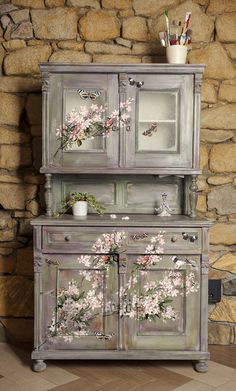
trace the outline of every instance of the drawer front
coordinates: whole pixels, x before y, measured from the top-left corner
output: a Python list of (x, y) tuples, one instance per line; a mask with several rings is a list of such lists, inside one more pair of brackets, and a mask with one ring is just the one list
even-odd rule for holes
[(51, 250), (54, 252), (58, 251), (63, 252), (92, 252), (92, 247), (97, 238), (105, 232), (113, 231), (112, 227), (111, 229), (95, 227), (43, 227), (43, 241), (42, 245), (44, 250)]
[[(144, 229), (134, 229), (128, 233), (127, 243), (129, 252), (132, 251), (136, 252), (141, 253), (145, 252), (147, 246), (151, 244), (151, 238), (157, 236), (159, 232), (163, 232), (164, 243), (159, 246), (163, 249), (165, 254), (167, 252), (174, 253), (179, 250), (188, 253), (197, 253), (201, 251), (201, 229), (195, 228), (168, 228), (164, 230), (158, 228), (154, 229)], [(158, 243), (157, 241), (156, 247), (158, 247)]]
[(164, 230), (160, 228), (150, 228), (106, 227), (43, 227), (43, 240), (42, 245), (43, 251), (62, 252), (93, 252), (92, 249), (94, 243), (104, 233), (108, 233), (124, 231), (127, 235), (122, 247), (129, 253), (145, 253), (146, 249), (151, 243), (151, 238), (157, 236), (159, 232), (163, 232), (164, 244), (159, 246), (164, 249), (164, 252), (175, 253), (179, 251), (191, 254), (196, 253), (200, 253), (201, 249), (201, 229), (197, 228), (168, 228)]

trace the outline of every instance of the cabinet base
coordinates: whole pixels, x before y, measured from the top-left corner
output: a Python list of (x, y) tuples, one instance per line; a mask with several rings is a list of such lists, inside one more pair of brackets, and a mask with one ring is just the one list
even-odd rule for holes
[(32, 367), (33, 371), (37, 372), (41, 372), (45, 370), (47, 366), (45, 362), (42, 360), (35, 360), (33, 363)]

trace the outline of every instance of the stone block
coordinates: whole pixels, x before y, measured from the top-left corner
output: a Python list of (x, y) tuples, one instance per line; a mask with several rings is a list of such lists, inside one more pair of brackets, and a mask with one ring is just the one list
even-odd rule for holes
[(67, 0), (67, 4), (74, 7), (88, 7), (96, 9), (100, 9), (100, 4), (99, 0)]
[(212, 191), (208, 194), (208, 209), (210, 210), (214, 209), (216, 210), (218, 214), (223, 214), (223, 215), (227, 214), (236, 213), (236, 190), (231, 184), (227, 184), (222, 186), (221, 186), (214, 189), (213, 187)]
[(223, 280), (227, 278), (227, 273), (225, 271), (217, 270), (211, 267), (209, 269), (209, 274), (208, 276), (209, 280), (212, 279), (219, 279)]
[(77, 52), (73, 50), (58, 50), (52, 54), (49, 60), (51, 62), (55, 62), (74, 63), (87, 63), (91, 62), (91, 57), (89, 54), (82, 52)]
[(213, 225), (210, 230), (210, 243), (213, 244), (217, 245), (221, 244), (226, 245), (235, 245), (236, 243), (236, 224), (235, 224), (218, 223)]
[(157, 42), (144, 42), (140, 43), (134, 43), (132, 49), (132, 54), (139, 55), (150, 55), (154, 54), (165, 55), (165, 49), (161, 48), (160, 44)]
[(10, 213), (6, 211), (0, 210), (0, 242), (5, 242), (11, 241), (15, 239), (16, 229), (17, 222), (11, 217)]
[(224, 282), (223, 285), (223, 294), (229, 296), (236, 296), (236, 278), (229, 280)]
[(236, 253), (228, 253), (226, 254), (225, 254), (217, 260), (214, 262), (213, 267), (220, 270), (224, 270), (229, 272), (232, 273), (236, 274)]
[(45, 3), (46, 7), (52, 8), (55, 7), (63, 7), (65, 4), (65, 0), (45, 0)]
[(0, 126), (0, 144), (23, 144), (29, 142), (29, 136), (25, 133), (17, 131), (14, 131), (6, 127)]
[(29, 19), (29, 9), (20, 9), (22, 10), (12, 11), (10, 14), (11, 18), (15, 24), (16, 24), (20, 23)]
[(40, 211), (40, 208), (38, 202), (35, 200), (31, 200), (33, 201), (28, 202), (26, 206), (26, 210), (29, 211), (32, 215), (33, 216), (38, 216)]
[[(204, 74), (205, 78), (220, 79), (232, 79), (236, 77), (236, 70), (223, 47), (219, 42), (214, 42), (209, 44), (203, 48), (190, 51), (188, 57), (189, 63), (193, 64), (197, 64), (201, 63), (206, 64), (206, 68)], [(211, 60), (214, 58), (214, 61)]]
[(33, 37), (33, 30), (31, 22), (27, 21), (28, 22), (23, 22), (12, 31), (11, 36), (12, 39), (18, 39), (16, 38), (23, 39), (29, 39)]
[(108, 55), (103, 54), (105, 55), (94, 55), (93, 58), (93, 62), (98, 63), (112, 63), (117, 64), (134, 63), (139, 63), (142, 61), (139, 58), (126, 55), (112, 55), (106, 54)]
[(146, 21), (146, 19), (142, 17), (134, 16), (135, 17), (130, 17), (126, 19), (123, 21), (122, 30), (122, 37), (126, 39), (141, 41), (146, 41), (148, 38), (148, 31)]
[(217, 96), (216, 89), (213, 81), (205, 80), (202, 82), (202, 86), (201, 97), (202, 102), (212, 103), (216, 103), (217, 99)]
[(17, 7), (12, 4), (0, 4), (0, 16), (6, 14), (7, 14), (14, 10), (17, 10)]
[(50, 45), (43, 45), (45, 46), (29, 47), (23, 48), (12, 52), (7, 55), (4, 60), (4, 70), (6, 75), (21, 74), (35, 74), (39, 73), (39, 63), (48, 61), (48, 59), (51, 53), (51, 49)]
[(200, 150), (200, 166), (201, 170), (207, 170), (208, 166), (208, 150), (206, 145), (201, 145)]
[(220, 100), (224, 100), (230, 102), (235, 102), (236, 104), (236, 81), (234, 80), (226, 80), (228, 81), (223, 81), (220, 86), (219, 93), (219, 98)]
[(21, 183), (22, 181), (21, 177), (16, 176), (14, 175), (10, 175), (0, 174), (0, 182), (13, 183)]
[(6, 319), (2, 319), (1, 322), (4, 326), (7, 337), (7, 339), (15, 342), (26, 343), (31, 343), (32, 345), (34, 334), (34, 323), (33, 319), (15, 318), (10, 318)]
[(25, 209), (25, 204), (26, 206), (27, 201), (31, 200), (35, 198), (37, 193), (37, 186), (32, 184), (24, 184), (2, 183), (1, 186), (0, 199), (0, 203), (3, 207), (5, 209)]
[(119, 38), (115, 38), (117, 39), (115, 40), (118, 45), (120, 45), (130, 48), (132, 47), (132, 42), (129, 40), (123, 39), (125, 38), (117, 37)]
[(207, 208), (206, 199), (206, 195), (204, 194), (198, 194), (197, 205), (196, 209), (198, 210), (196, 211), (202, 212), (206, 212)]
[(0, 316), (28, 317), (33, 316), (33, 299), (34, 285), (33, 281), (21, 276), (10, 276), (6, 277), (0, 276)]
[(215, 321), (221, 321), (225, 322), (234, 323), (236, 322), (236, 299), (225, 297), (223, 298), (222, 298), (221, 302), (219, 302), (211, 313), (209, 317), (210, 320)]
[(116, 9), (123, 10), (130, 9), (132, 5), (132, 0), (102, 0), (102, 4), (103, 8), (112, 9)]
[(27, 183), (34, 184), (38, 185), (43, 184), (45, 183), (45, 179), (43, 175), (36, 175), (32, 173), (33, 174), (28, 174), (24, 176), (24, 182)]
[(8, 51), (20, 49), (26, 47), (26, 42), (23, 40), (18, 39), (14, 39), (6, 42), (3, 42), (3, 47)]
[[(22, 218), (19, 220), (19, 224), (18, 235), (20, 235), (22, 237), (32, 237), (33, 235), (33, 228), (31, 224), (30, 223), (32, 216), (32, 214), (28, 212), (28, 214), (27, 216), (25, 211), (26, 219)], [(24, 243), (27, 242), (27, 239), (25, 238), (26, 240), (22, 242)], [(30, 214), (30, 219), (29, 217)]]
[(0, 77), (0, 91), (5, 92), (36, 92), (41, 91), (42, 87), (42, 83), (40, 79), (38, 78), (27, 77), (13, 76), (2, 76), (4, 77)]
[(225, 44), (224, 47), (225, 48), (227, 53), (230, 57), (233, 61), (234, 60), (236, 59), (236, 44)]
[(116, 38), (120, 36), (120, 24), (118, 20), (115, 16), (111, 15), (107, 12), (97, 11), (89, 11), (80, 19), (79, 23), (80, 29), (80, 33), (83, 38), (88, 41), (102, 41)]
[(20, 117), (24, 106), (24, 100), (23, 98), (19, 96), (6, 93), (0, 92), (0, 99), (1, 103), (0, 108), (0, 123), (5, 124), (18, 126), (20, 121)]
[[(193, 34), (192, 38), (193, 42), (210, 42), (214, 29), (214, 23), (212, 19), (204, 13), (199, 5), (194, 3), (190, 0), (187, 1), (183, 2), (180, 5), (169, 10), (169, 16), (170, 20), (183, 20), (184, 15), (190, 10), (192, 11), (191, 27)], [(158, 18), (154, 19), (149, 19), (149, 26), (152, 38), (159, 41), (159, 31), (165, 31), (166, 28), (165, 23), (165, 19), (162, 14)], [(166, 10), (166, 1), (162, 1), (163, 6)], [(205, 62), (195, 61), (195, 63), (203, 63)], [(142, 4), (146, 4), (145, 0)], [(161, 4), (158, 0), (157, 4)]]
[(76, 9), (65, 8), (60, 8), (45, 10), (35, 10), (31, 11), (32, 22), (36, 38), (43, 39), (72, 39), (76, 38), (77, 32), (77, 23), (78, 17)]
[(236, 145), (235, 143), (233, 144), (217, 144), (212, 146), (210, 156), (210, 169), (214, 172), (218, 173), (227, 172), (235, 172), (236, 170)]
[(0, 168), (11, 169), (18, 169), (19, 167), (28, 166), (31, 164), (31, 149), (27, 147), (23, 147), (15, 145), (0, 145)]
[(33, 139), (33, 164), (38, 172), (42, 164), (42, 139), (37, 137)]
[(220, 130), (216, 130), (202, 129), (201, 132), (201, 141), (205, 142), (214, 143), (220, 143), (231, 139), (234, 137), (234, 133), (231, 131)]
[(42, 95), (34, 94), (29, 94), (27, 98), (26, 109), (27, 115), (30, 125), (40, 125), (42, 122)]
[(84, 49), (84, 43), (80, 42), (68, 41), (61, 41), (56, 45), (61, 49), (66, 49), (71, 50), (80, 51)]
[(224, 345), (229, 345), (231, 341), (231, 330), (232, 328), (230, 326), (224, 325), (218, 323), (212, 322), (211, 321), (208, 325), (208, 342), (211, 346), (211, 344)]
[(158, 0), (160, 1), (152, 0), (134, 0), (133, 2), (133, 6), (136, 15), (141, 15), (154, 17), (163, 13), (165, 9), (169, 9), (169, 7), (174, 7), (172, 6), (177, 5), (181, 2), (178, 0)]
[(44, 0), (12, 0), (12, 2), (13, 4), (21, 7), (35, 8), (43, 8), (45, 7), (44, 2)]
[(210, 176), (209, 178), (208, 176), (207, 182), (212, 185), (221, 185), (225, 184), (230, 183), (232, 182), (232, 178), (228, 176)]
[(217, 37), (219, 41), (224, 42), (236, 41), (236, 12), (229, 12), (231, 13), (226, 13), (218, 16), (216, 20), (216, 27)]
[(33, 276), (33, 251), (32, 247), (25, 247), (27, 248), (22, 248), (17, 250), (16, 269), (16, 273), (20, 275)]
[(231, 103), (233, 104), (225, 104), (211, 108), (203, 110), (202, 109), (201, 118), (201, 127), (203, 128), (214, 129), (235, 129), (236, 117), (236, 103)]
[(198, 191), (203, 191), (207, 192), (209, 191), (209, 187), (206, 181), (206, 177), (201, 175), (199, 175), (197, 179), (197, 183)]
[(122, 46), (113, 44), (108, 44), (100, 42), (88, 42), (85, 44), (85, 48), (86, 52), (94, 54), (131, 54), (131, 50), (127, 47)]
[(11, 21), (11, 20), (7, 15), (3, 15), (1, 18), (1, 24), (4, 30), (5, 30), (8, 25)]
[(235, 0), (223, 0), (225, 1), (219, 0), (210, 0), (209, 5), (207, 9), (207, 13), (214, 14), (221, 14), (225, 12), (232, 12), (236, 11), (236, 4)]

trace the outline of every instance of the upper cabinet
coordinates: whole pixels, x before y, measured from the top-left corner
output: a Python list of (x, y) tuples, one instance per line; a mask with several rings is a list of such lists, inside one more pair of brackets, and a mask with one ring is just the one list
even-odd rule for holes
[[(156, 64), (144, 65), (75, 65), (42, 64), (43, 92), (43, 163), (42, 172), (54, 173), (61, 172), (96, 173), (100, 171), (106, 173), (176, 173), (199, 173), (199, 124), (200, 102), (200, 84), (204, 66)], [(74, 112), (78, 113), (81, 109), (89, 112), (96, 106), (103, 109), (102, 117), (106, 119), (118, 112), (122, 114), (120, 121), (113, 124), (110, 129), (109, 136), (104, 135), (85, 140), (79, 146), (75, 141), (65, 146), (57, 130), (65, 124), (69, 113)]]

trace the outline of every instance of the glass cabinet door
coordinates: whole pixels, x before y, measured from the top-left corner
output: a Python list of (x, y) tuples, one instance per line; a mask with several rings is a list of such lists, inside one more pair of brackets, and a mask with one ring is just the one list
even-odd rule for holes
[(107, 268), (104, 260), (106, 255), (83, 254), (65, 255), (58, 255), (50, 254), (46, 257), (41, 277), (40, 302), (41, 307), (40, 320), (40, 334), (41, 348), (45, 350), (50, 349), (116, 349), (118, 336), (117, 323), (118, 310), (117, 275), (116, 264)]
[(173, 256), (169, 255), (162, 256), (160, 260), (158, 256), (144, 254), (146, 255), (130, 255), (128, 265), (126, 286), (128, 286), (124, 297), (125, 305), (124, 315), (126, 327), (125, 337), (126, 336), (125, 344), (126, 350), (139, 349), (176, 350), (199, 350), (199, 344), (200, 301), (199, 288), (200, 279), (199, 268), (199, 257), (195, 256), (181, 256), (173, 260)]
[[(96, 113), (94, 114), (96, 107), (104, 109), (101, 117), (104, 121), (113, 111), (118, 109), (119, 105), (117, 75), (93, 74), (52, 74), (50, 80), (48, 111), (45, 121), (47, 121), (46, 128), (49, 127), (49, 136), (46, 140), (46, 148), (45, 165), (75, 167), (116, 167), (118, 164), (118, 148), (117, 148), (119, 137), (118, 131), (112, 131), (110, 137), (96, 136), (93, 138), (87, 138), (87, 134), (84, 130), (85, 123), (89, 123)], [(76, 116), (81, 125), (79, 138), (82, 140), (80, 146), (75, 140), (65, 146), (60, 130), (62, 126), (68, 124), (68, 115), (70, 115), (70, 120)], [(73, 135), (79, 135), (76, 130)], [(84, 116), (81, 121), (81, 114)]]
[(126, 166), (131, 167), (191, 167), (192, 157), (193, 98), (192, 89), (192, 75), (128, 75), (128, 91), (127, 95), (133, 99), (132, 119), (130, 128), (126, 128)]

